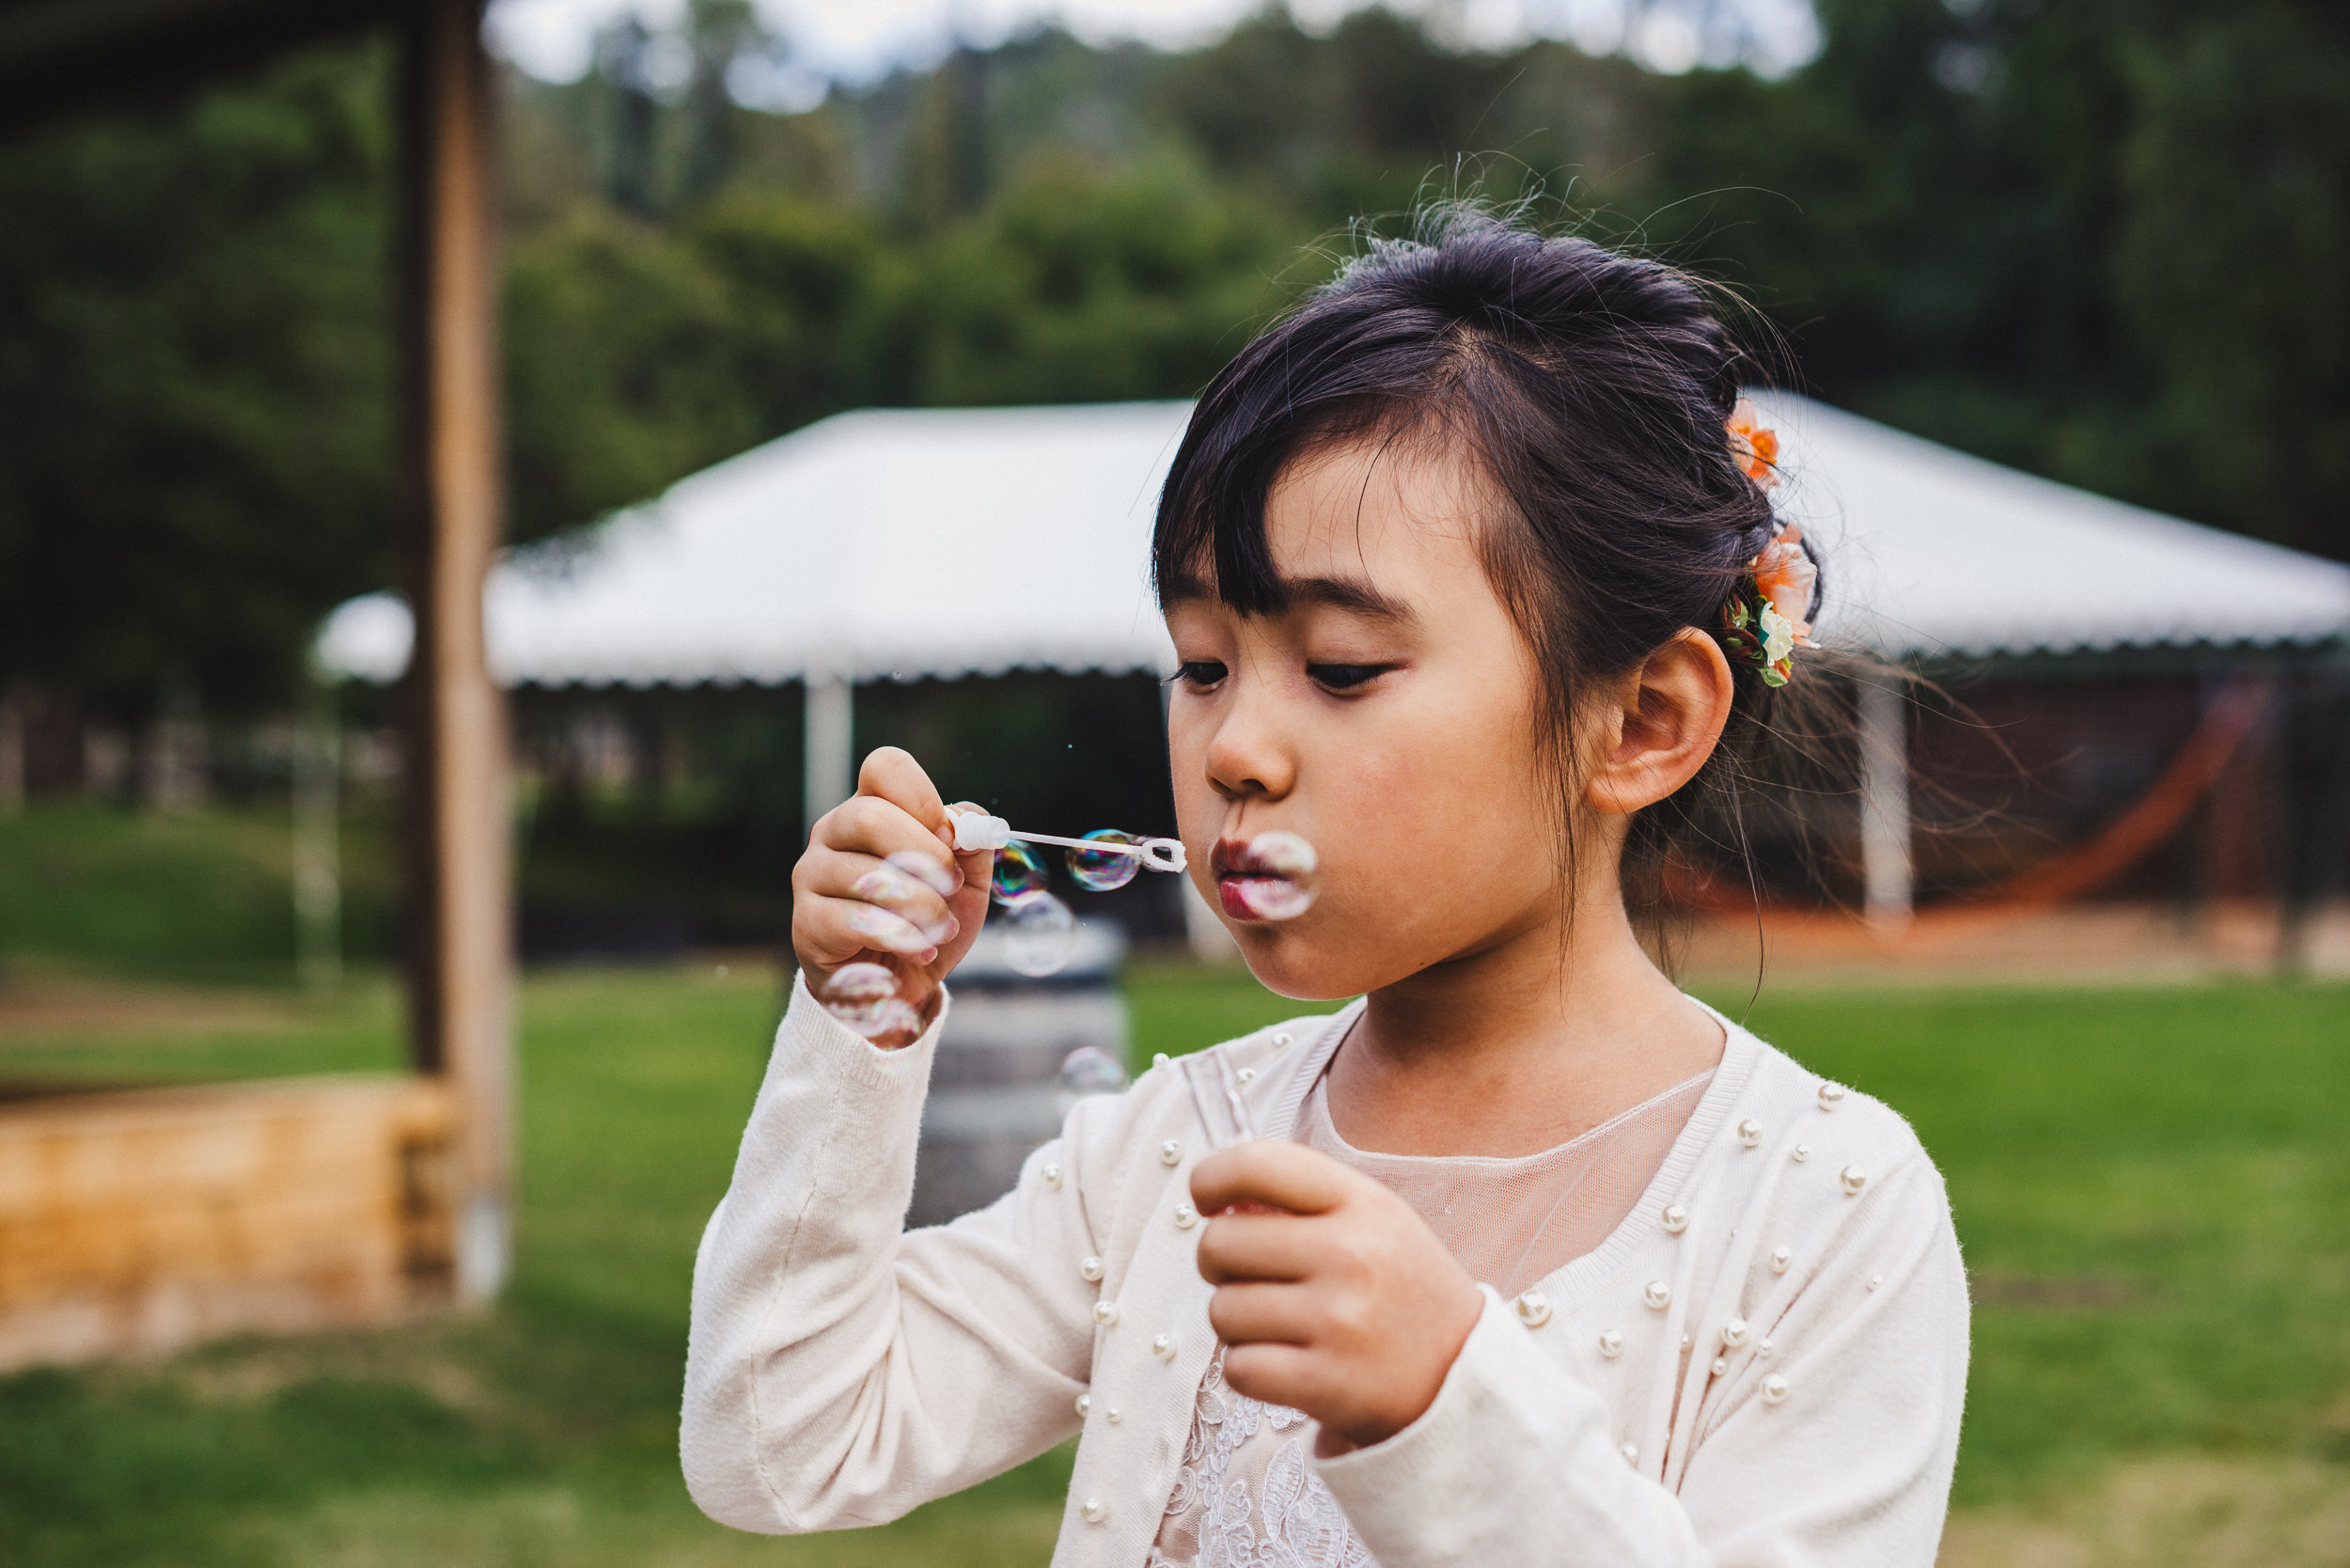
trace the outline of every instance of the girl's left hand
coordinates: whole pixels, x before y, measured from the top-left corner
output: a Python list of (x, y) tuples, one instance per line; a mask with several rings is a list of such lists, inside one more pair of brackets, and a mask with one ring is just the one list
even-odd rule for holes
[[(1415, 1212), (1388, 1188), (1317, 1152), (1290, 1142), (1258, 1141), (1223, 1149), (1201, 1161), (1190, 1178), (1194, 1204), (1209, 1220), (1198, 1242), (1198, 1266), (1215, 1290), (1209, 1319), (1225, 1344), (1224, 1378), (1245, 1396), (1302, 1411), (1321, 1424), (1316, 1453), (1325, 1458), (1383, 1440), (1408, 1426), (1428, 1408), (1483, 1308), (1480, 1289)], [(1252, 1203), (1282, 1212), (1227, 1214), (1231, 1205)]]

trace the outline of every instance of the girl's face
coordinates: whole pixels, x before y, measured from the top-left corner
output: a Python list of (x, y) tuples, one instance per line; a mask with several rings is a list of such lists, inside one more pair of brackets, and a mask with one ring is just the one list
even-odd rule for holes
[[(1536, 690), (1528, 648), (1487, 579), (1477, 545), (1478, 513), (1493, 504), (1481, 472), (1444, 455), (1368, 441), (1339, 444), (1292, 462), (1267, 497), (1267, 540), (1292, 604), (1280, 615), (1249, 619), (1207, 596), (1176, 599), (1166, 615), (1181, 665), (1167, 717), (1177, 817), (1196, 884), (1234, 932), (1257, 978), (1286, 996), (1328, 999), (1376, 990), (1449, 961), (1476, 954), (1559, 919), (1559, 808), (1539, 763)], [(1303, 836), (1319, 853), (1323, 892), (1304, 916), (1280, 923), (1253, 917), (1233, 879), (1235, 858), (1253, 836), (1277, 827)]]

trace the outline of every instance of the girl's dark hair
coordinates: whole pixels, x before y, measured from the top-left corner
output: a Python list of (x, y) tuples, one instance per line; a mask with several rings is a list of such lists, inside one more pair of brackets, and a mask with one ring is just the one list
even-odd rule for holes
[[(1546, 237), (1472, 205), (1450, 203), (1422, 212), (1416, 240), (1376, 242), (1228, 364), (1199, 400), (1162, 492), (1152, 555), (1161, 603), (1199, 592), (1251, 616), (1287, 607), (1265, 532), (1266, 497), (1283, 468), (1306, 453), (1355, 439), (1466, 447), (1508, 504), (1480, 530), (1486, 572), (1536, 655), (1548, 738), (1544, 761), (1563, 800), (1573, 799), (1575, 698), (1586, 681), (1628, 671), (1684, 627), (1722, 637), (1722, 610), (1778, 526), (1765, 495), (1734, 462), (1725, 432), (1747, 362), (1693, 279), (1669, 266), (1571, 237)], [(1659, 914), (1657, 876), (1674, 844), (1693, 833), (1735, 832), (1743, 759), (1805, 674), (1781, 690), (1732, 653), (1736, 690), (1731, 730), (1696, 780), (1635, 820), (1625, 855), (1625, 888), (1636, 917)]]

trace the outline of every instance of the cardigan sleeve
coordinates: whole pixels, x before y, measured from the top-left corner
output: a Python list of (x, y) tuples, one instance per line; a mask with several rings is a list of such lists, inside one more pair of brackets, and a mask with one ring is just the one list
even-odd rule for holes
[[(1767, 1361), (1751, 1352), (1710, 1388), (1701, 1367), (1687, 1379), (1684, 1398), (1703, 1396), (1695, 1445), (1671, 1491), (1656, 1482), (1661, 1455), (1628, 1464), (1599, 1396), (1543, 1352), (1509, 1307), (1488, 1291), (1485, 1308), (1434, 1402), (1416, 1423), (1384, 1443), (1317, 1464), (1319, 1471), (1382, 1568), (1490, 1562), (1582, 1568), (1931, 1568), (1937, 1551), (1957, 1444), (1966, 1372), (1968, 1311), (1963, 1270), (1938, 1176), (1921, 1155), (1888, 1179), (1843, 1233), (1834, 1258), (1768, 1327), (1777, 1348)], [(1765, 1398), (1764, 1378), (1783, 1379), (1782, 1398)]]
[[(1095, 1103), (1080, 1105), (1062, 1138), (1032, 1153), (1018, 1185), (991, 1207), (945, 1226), (903, 1232), (931, 1057), (946, 1012), (915, 1045), (885, 1053), (838, 1025), (796, 982), (726, 1195), (708, 1224), (697, 1256), (681, 1432), (682, 1465), (694, 1500), (715, 1520), (745, 1529), (782, 1534), (881, 1523), (1038, 1454), (1073, 1435), (1092, 1352), (1091, 1294), (1075, 1268), (1038, 1270), (1033, 1259), (1094, 1252), (1081, 1197), (1083, 1139), (1068, 1134), (1100, 1113)], [(1048, 1189), (1040, 1168), (1057, 1162), (1066, 1189)]]

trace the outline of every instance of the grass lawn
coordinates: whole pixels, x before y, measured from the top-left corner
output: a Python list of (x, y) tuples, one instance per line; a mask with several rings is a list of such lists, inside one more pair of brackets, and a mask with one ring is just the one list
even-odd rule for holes
[[(1039, 1564), (1049, 1555), (1068, 1457), (1057, 1454), (885, 1529), (773, 1543), (703, 1522), (676, 1478), (675, 1413), (692, 1246), (724, 1182), (778, 1002), (773, 976), (691, 971), (566, 973), (533, 978), (524, 992), (522, 1251), (514, 1288), (494, 1314), (371, 1334), (217, 1346), (149, 1367), (33, 1372), (0, 1381), (0, 1564)], [(1980, 1299), (1953, 1561), (2350, 1563), (2350, 987), (2218, 985), (2124, 990), (1796, 992), (1764, 998), (1749, 1022), (1814, 1066), (1883, 1096), (1909, 1115), (1948, 1176)], [(182, 994), (152, 1008), (31, 1011), (0, 1027), (0, 1077), (195, 1077), (391, 1064), (397, 1010), (379, 981), (321, 1004), (260, 994)], [(1143, 964), (1130, 976), (1137, 1054), (1190, 1048), (1292, 1011), (1240, 976)]]

